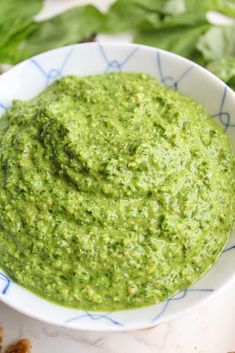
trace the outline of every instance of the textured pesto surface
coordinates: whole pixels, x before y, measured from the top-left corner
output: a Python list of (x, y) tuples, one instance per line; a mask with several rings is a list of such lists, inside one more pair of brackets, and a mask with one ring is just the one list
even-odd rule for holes
[(28, 102), (16, 101), (0, 122), (0, 264), (15, 281), (50, 300), (69, 306), (92, 310), (110, 310), (143, 306), (159, 302), (198, 279), (215, 261), (225, 244), (233, 224), (234, 184), (234, 170), (233, 155), (227, 137), (199, 105), (175, 91), (163, 87), (150, 77), (140, 74), (114, 73), (83, 78), (66, 77), (54, 83), (38, 97)]

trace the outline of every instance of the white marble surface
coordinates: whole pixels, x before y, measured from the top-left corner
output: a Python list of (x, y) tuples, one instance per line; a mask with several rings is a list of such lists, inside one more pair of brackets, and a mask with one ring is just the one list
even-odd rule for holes
[(4, 327), (6, 334), (6, 344), (22, 337), (27, 337), (32, 341), (33, 347), (33, 353), (146, 353), (220, 353), (235, 352), (235, 281), (207, 303), (195, 309), (192, 309), (190, 313), (174, 321), (160, 326), (152, 330), (148, 330), (118, 333), (103, 333), (81, 332), (62, 329), (39, 322), (26, 317), (18, 313), (2, 304), (0, 304), (0, 321)]
[[(235, 352), (235, 281), (215, 297), (201, 306), (191, 310), (191, 312), (175, 321), (161, 325), (153, 330), (137, 331), (125, 333), (102, 333), (82, 332), (60, 329), (26, 317), (20, 314), (0, 303), (0, 322), (3, 326), (6, 334), (5, 341), (6, 344), (23, 337), (29, 338), (33, 345), (33, 353), (133, 353), (207, 353), (222, 353)], [(100, 9), (105, 11), (112, 0), (47, 0), (43, 10), (37, 18), (40, 19), (50, 16), (76, 4), (95, 3)], [(131, 37), (130, 33), (110, 39), (115, 40), (129, 41)], [(109, 40), (110, 36), (105, 36), (99, 35), (100, 40)]]

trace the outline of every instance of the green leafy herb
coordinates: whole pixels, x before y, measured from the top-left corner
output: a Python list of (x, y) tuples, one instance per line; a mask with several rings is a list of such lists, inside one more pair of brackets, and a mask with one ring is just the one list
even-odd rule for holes
[(231, 57), (224, 57), (224, 58), (213, 61), (206, 67), (217, 76), (230, 85), (234, 90), (235, 88), (235, 56)]
[(198, 53), (195, 48), (195, 43), (203, 32), (207, 30), (209, 25), (205, 24), (197, 27), (193, 27), (189, 26), (187, 27), (183, 26), (175, 28), (168, 28), (156, 30), (148, 31), (142, 31), (137, 34), (135, 38), (135, 42), (141, 43), (157, 47), (174, 52), (178, 54), (192, 59), (196, 57)]
[(113, 4), (110, 9), (104, 20), (104, 22), (101, 28), (101, 32), (112, 33), (116, 33), (133, 29), (159, 25), (160, 21), (159, 13), (153, 7), (149, 8), (151, 5), (159, 3), (159, 1), (149, 1), (143, 2), (136, 0), (128, 0), (130, 1), (123, 0), (119, 0)]
[(225, 26), (221, 27), (215, 27), (211, 28), (208, 32), (199, 39), (197, 45), (197, 49), (203, 54), (204, 58), (208, 61), (213, 61), (222, 58), (226, 56), (231, 56), (235, 55), (235, 26)]
[[(193, 9), (193, 4), (186, 12), (186, 3), (182, 1), (180, 4), (178, 0), (174, 2), (176, 7), (178, 3), (178, 11), (170, 15), (166, 14), (162, 19), (159, 25), (152, 28), (137, 31), (134, 41), (145, 44), (150, 45), (174, 52), (185, 57), (199, 61), (202, 61), (201, 55), (196, 48), (195, 44), (201, 36), (211, 27), (206, 17), (206, 12), (203, 8)], [(173, 3), (171, 0), (168, 5)]]
[[(175, 14), (184, 11), (184, 2), (185, 0), (139, 0), (128, 0), (129, 3), (129, 1), (139, 5), (141, 7), (149, 11), (154, 11), (163, 14), (163, 15), (168, 14)], [(121, 1), (119, 0), (116, 2)]]
[(76, 7), (50, 19), (36, 24), (36, 28), (34, 30), (29, 36), (26, 41), (18, 51), (18, 61), (41, 52), (58, 47), (75, 43), (82, 41), (84, 38), (88, 37), (92, 34), (97, 32), (100, 28), (104, 18), (104, 16), (98, 9), (90, 5), (82, 7)]
[(15, 0), (1, 0), (0, 3), (0, 62), (5, 63), (10, 63), (14, 64), (18, 61), (16, 54), (17, 49), (21, 44), (34, 29), (35, 28), (35, 24), (31, 18), (41, 9), (42, 4), (42, 0), (17, 0), (17, 4)]
[(169, 26), (186, 25), (193, 25), (199, 22), (201, 23), (206, 21), (206, 11), (198, 10), (198, 8), (185, 12), (186, 7), (185, 0), (145, 0), (147, 1), (139, 0), (117, 0), (111, 7), (106, 17), (103, 25), (101, 29), (103, 32), (114, 33), (130, 30), (134, 30), (158, 28), (164, 28)]
[(183, 13), (185, 10), (185, 1), (183, 0), (170, 0), (166, 2), (165, 8), (164, 8), (166, 13), (173, 15), (180, 14), (178, 13)]
[(43, 0), (18, 0), (16, 5), (16, 0), (0, 0), (0, 62), (14, 64), (33, 55), (50, 49), (83, 41), (89, 38), (93, 38), (95, 33), (99, 32), (110, 33), (117, 33), (131, 30), (134, 34), (134, 41), (168, 50), (193, 60), (205, 66), (230, 85), (235, 81), (234, 74), (235, 42), (235, 25), (221, 26), (215, 26), (208, 22), (207, 13), (211, 10), (218, 11), (235, 18), (235, 0), (127, 0), (117, 0), (110, 8), (106, 14), (101, 13), (96, 7), (89, 5), (76, 7), (54, 17), (37, 23), (32, 17), (40, 10)]
[(19, 48), (27, 37), (34, 29), (36, 25), (33, 21), (21, 20), (17, 20), (12, 23), (12, 27), (7, 28), (5, 31), (5, 35), (1, 37), (0, 38), (0, 62), (3, 63), (14, 64), (18, 62), (19, 61), (18, 52)]
[(235, 17), (235, 1), (233, 0), (220, 0), (220, 3), (217, 9), (219, 11), (231, 17)]
[(16, 18), (20, 19), (28, 19), (37, 14), (41, 8), (42, 6), (42, 0), (10, 0), (1, 0), (0, 3), (0, 25), (3, 23), (9, 22)]

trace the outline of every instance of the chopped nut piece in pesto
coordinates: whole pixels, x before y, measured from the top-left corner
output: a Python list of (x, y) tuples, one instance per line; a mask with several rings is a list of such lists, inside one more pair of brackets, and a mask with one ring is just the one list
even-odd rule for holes
[(39, 96), (29, 101), (14, 101), (12, 106), (0, 121), (0, 265), (16, 282), (49, 300), (68, 306), (91, 310), (112, 310), (139, 307), (159, 302), (191, 284), (210, 268), (224, 247), (234, 222), (234, 157), (227, 136), (200, 105), (177, 92), (159, 85), (155, 79), (143, 74), (125, 73), (110, 73), (80, 78), (73, 76), (65, 77), (55, 82)]

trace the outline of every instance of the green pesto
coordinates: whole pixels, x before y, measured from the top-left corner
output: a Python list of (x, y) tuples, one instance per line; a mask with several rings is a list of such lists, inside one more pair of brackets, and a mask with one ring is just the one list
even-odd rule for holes
[(139, 307), (159, 302), (188, 286), (200, 277), (215, 261), (226, 243), (234, 221), (234, 158), (228, 138), (199, 104), (173, 90), (163, 87), (153, 79), (143, 74), (111, 73), (83, 78), (69, 76), (55, 82), (39, 96), (30, 101), (14, 101), (13, 105), (1, 120), (0, 133), (0, 265), (16, 282), (50, 300), (68, 306), (91, 310), (112, 310)]

